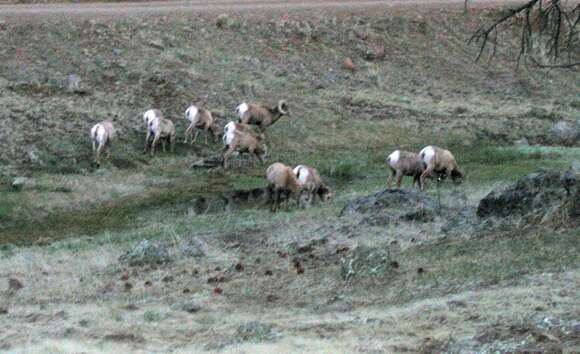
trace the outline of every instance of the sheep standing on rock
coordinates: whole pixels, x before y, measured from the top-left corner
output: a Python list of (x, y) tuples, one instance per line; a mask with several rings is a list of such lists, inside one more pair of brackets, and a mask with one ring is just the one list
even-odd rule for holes
[(425, 169), (423, 162), (419, 154), (400, 150), (396, 150), (387, 157), (386, 162), (388, 167), (391, 171), (391, 175), (389, 176), (387, 182), (389, 190), (392, 184), (393, 178), (396, 178), (396, 187), (400, 189), (402, 178), (405, 176), (413, 176), (413, 187), (417, 182), (422, 190), (423, 188), (420, 178)]
[(186, 128), (184, 143), (187, 143), (188, 138), (193, 134), (195, 128), (195, 134), (191, 142), (192, 145), (196, 140), (199, 132), (202, 128), (205, 132), (205, 144), (207, 144), (207, 136), (210, 131), (212, 135), (212, 141), (215, 143), (219, 134), (219, 130), (216, 121), (211, 112), (205, 109), (192, 105), (186, 110), (185, 115), (186, 119), (189, 121), (189, 125), (187, 129)]
[(299, 198), (299, 193), (301, 189), (299, 182), (294, 172), (290, 167), (283, 164), (283, 163), (278, 162), (269, 166), (266, 171), (266, 178), (268, 182), (268, 189), (270, 193), (271, 203), (271, 211), (276, 212), (279, 208), (281, 200), (281, 195), (284, 194), (287, 200), (291, 194), (294, 198)]
[(297, 165), (293, 171), (296, 176), (301, 188), (298, 199), (300, 202), (305, 191), (308, 195), (308, 205), (311, 205), (317, 195), (323, 203), (324, 202), (331, 198), (333, 194), (330, 188), (324, 184), (320, 175), (316, 169), (312, 167), (304, 165)]
[(93, 126), (90, 132), (90, 136), (92, 143), (93, 152), (95, 155), (95, 162), (98, 168), (100, 165), (100, 155), (102, 151), (106, 148), (107, 154), (107, 158), (110, 158), (110, 149), (112, 141), (115, 137), (115, 130), (112, 122), (108, 121), (103, 121)]
[(149, 141), (151, 136), (153, 136), (153, 140), (151, 144), (151, 148), (150, 153), (152, 157), (154, 156), (155, 146), (158, 144), (159, 140), (163, 139), (162, 141), (163, 151), (166, 152), (165, 145), (165, 140), (169, 140), (170, 148), (171, 152), (173, 152), (174, 148), (176, 132), (174, 124), (171, 120), (160, 117), (156, 117), (149, 122), (147, 135), (145, 145), (144, 153), (147, 152), (148, 146)]
[(235, 109), (240, 119), (240, 123), (256, 125), (262, 132), (277, 121), (283, 116), (288, 114), (288, 106), (285, 100), (279, 100), (277, 107), (271, 107), (261, 104), (250, 104), (242, 103)]
[(253, 133), (236, 130), (230, 135), (226, 136), (224, 143), (226, 151), (223, 156), (223, 160), (222, 164), (224, 169), (227, 169), (228, 158), (235, 152), (241, 153), (248, 153), (254, 156), (263, 164), (267, 153), (267, 149), (266, 145), (262, 143), (263, 138), (263, 134), (257, 135)]
[(448, 178), (452, 179), (454, 183), (459, 184), (463, 182), (463, 174), (459, 169), (458, 165), (452, 153), (448, 150), (433, 146), (427, 146), (420, 151), (419, 155), (425, 167), (424, 172), (420, 175), (421, 189), (423, 190), (426, 177), (434, 173), (438, 175), (444, 175)]

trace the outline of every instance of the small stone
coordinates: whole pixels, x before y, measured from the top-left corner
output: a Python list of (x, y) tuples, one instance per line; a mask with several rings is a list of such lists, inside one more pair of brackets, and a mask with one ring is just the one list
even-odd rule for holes
[(514, 141), (514, 145), (519, 146), (529, 146), (529, 143), (527, 138), (524, 137), (518, 140)]
[(14, 191), (19, 191), (23, 189), (25, 185), (29, 184), (30, 180), (29, 178), (25, 177), (17, 177), (12, 181), (11, 186)]
[(190, 313), (196, 313), (200, 311), (201, 310), (201, 306), (198, 304), (194, 302), (190, 302), (183, 304), (182, 307), (181, 307), (183, 311)]
[(349, 70), (354, 72), (355, 70), (356, 72), (356, 67), (353, 62), (351, 58), (349, 57), (347, 57), (343, 62), (343, 66), (342, 64), (343, 69)]
[(219, 15), (218, 15), (216, 19), (216, 26), (223, 29), (231, 27), (233, 25), (233, 21), (228, 14), (223, 13)]
[(9, 288), (9, 290), (13, 291), (17, 291), (23, 288), (24, 287), (22, 283), (17, 279), (13, 278), (10, 278), (8, 282)]

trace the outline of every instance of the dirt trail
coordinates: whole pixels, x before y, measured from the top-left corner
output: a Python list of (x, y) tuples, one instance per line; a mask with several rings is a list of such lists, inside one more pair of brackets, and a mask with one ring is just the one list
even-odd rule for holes
[[(425, 8), (438, 7), (464, 7), (464, 0), (393, 0), (383, 1), (331, 0), (318, 0), (314, 1), (302, 0), (221, 0), (217, 1), (203, 0), (190, 0), (188, 1), (162, 1), (140, 2), (94, 3), (73, 4), (67, 3), (37, 4), (8, 4), (0, 5), (0, 18), (7, 19), (39, 17), (74, 15), (75, 17), (114, 16), (123, 16), (153, 14), (192, 13), (239, 12), (287, 11), (320, 9), (329, 10), (361, 10), (361, 11), (393, 7), (406, 7), (416, 9), (418, 5)], [(513, 0), (504, 1), (472, 0), (469, 6), (481, 8), (501, 4), (518, 3)]]

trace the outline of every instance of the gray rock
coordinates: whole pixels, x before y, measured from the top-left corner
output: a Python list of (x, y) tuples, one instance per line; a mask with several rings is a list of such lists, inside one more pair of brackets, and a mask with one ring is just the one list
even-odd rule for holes
[(515, 217), (522, 217), (529, 223), (534, 222), (551, 223), (559, 225), (566, 222), (576, 223), (580, 222), (580, 174), (570, 169), (563, 172), (542, 170), (524, 176), (513, 185), (504, 190), (493, 191), (480, 201), (477, 210), (477, 216), (484, 218), (493, 216), (502, 218)]
[(25, 177), (18, 177), (14, 178), (11, 184), (11, 188), (15, 191), (19, 191), (23, 189), (26, 185), (29, 185), (31, 181), (29, 178)]
[(197, 302), (193, 301), (188, 301), (188, 302), (177, 304), (173, 306), (172, 305), (172, 309), (177, 310), (181, 310), (190, 313), (195, 313), (199, 312), (202, 308), (201, 307)]
[(181, 252), (183, 256), (190, 257), (201, 257), (205, 256), (205, 254), (203, 250), (203, 246), (204, 246), (203, 242), (198, 239), (193, 239), (191, 240), (183, 243), (179, 246), (180, 252)]
[(87, 93), (88, 90), (84, 86), (82, 80), (78, 75), (74, 74), (71, 74), (67, 76), (66, 82), (66, 86), (67, 90), (69, 93), (78, 94), (83, 94)]
[(422, 192), (416, 190), (400, 189), (388, 189), (372, 195), (357, 198), (348, 202), (339, 215), (342, 217), (355, 214), (362, 214), (367, 215), (369, 223), (382, 224), (387, 224), (396, 221), (416, 221), (425, 222), (433, 220), (436, 210), (434, 202)]
[(10, 278), (8, 281), (8, 289), (11, 291), (17, 291), (23, 288), (24, 286), (19, 280), (14, 278)]
[(551, 131), (553, 138), (557, 143), (568, 145), (574, 144), (578, 139), (578, 126), (573, 124), (566, 121), (559, 121), (552, 126)]
[(156, 265), (169, 263), (171, 260), (168, 249), (164, 245), (154, 244), (147, 240), (143, 240), (135, 247), (119, 257), (119, 262), (133, 266)]
[(529, 142), (527, 138), (524, 137), (518, 140), (514, 141), (514, 145), (519, 146), (529, 146)]
[(229, 28), (234, 24), (234, 20), (227, 14), (223, 13), (223, 14), (218, 15), (216, 19), (216, 26), (219, 28)]

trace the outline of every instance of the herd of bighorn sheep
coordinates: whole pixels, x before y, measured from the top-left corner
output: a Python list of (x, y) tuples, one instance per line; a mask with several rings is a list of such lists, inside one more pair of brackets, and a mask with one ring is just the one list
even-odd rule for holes
[[(263, 165), (268, 151), (265, 140), (265, 130), (284, 116), (289, 114), (289, 108), (286, 101), (280, 100), (276, 106), (242, 103), (235, 108), (238, 121), (230, 121), (224, 126), (222, 138), (221, 161), (224, 170), (228, 168), (228, 160), (235, 153), (242, 154), (246, 153), (254, 157)], [(387, 156), (386, 163), (391, 172), (386, 183), (390, 189), (394, 178), (398, 189), (404, 176), (413, 176), (413, 186), (417, 183), (422, 191), (425, 187), (425, 179), (430, 176), (445, 177), (452, 179), (456, 183), (462, 183), (463, 176), (452, 153), (448, 150), (433, 146), (427, 146), (418, 153), (396, 150)], [(303, 196), (307, 196), (307, 203), (311, 204), (318, 197), (323, 203), (334, 195), (330, 188), (324, 183), (319, 173), (315, 168), (305, 165), (299, 165), (293, 168), (277, 161), (268, 167), (266, 172), (272, 212), (278, 211), (283, 196), (288, 202), (292, 196), (300, 206)], [(154, 156), (156, 146), (161, 141), (165, 153), (167, 140), (173, 153), (176, 134), (175, 124), (169, 119), (165, 118), (159, 109), (150, 109), (143, 114), (146, 133), (144, 154), (148, 151)], [(184, 113), (188, 124), (185, 133), (184, 143), (195, 143), (200, 130), (205, 131), (205, 144), (209, 143), (207, 134), (211, 134), (212, 140), (215, 144), (220, 134), (218, 123), (211, 111), (192, 104)], [(116, 134), (112, 121), (104, 121), (93, 125), (90, 134), (96, 166), (100, 166), (101, 153), (106, 149), (107, 155), (110, 159), (110, 148)], [(254, 131), (254, 126), (259, 129)]]

